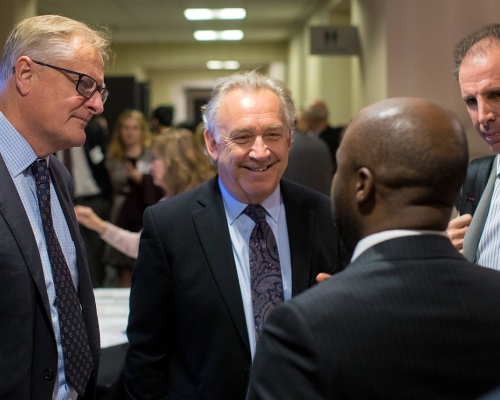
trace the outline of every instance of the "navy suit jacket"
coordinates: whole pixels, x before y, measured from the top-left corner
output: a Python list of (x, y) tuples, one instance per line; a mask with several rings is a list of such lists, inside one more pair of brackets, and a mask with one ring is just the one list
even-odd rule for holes
[[(146, 209), (138, 259), (133, 272), (128, 333), (130, 344), (126, 360), (124, 383), (131, 399), (160, 399), (167, 395), (169, 400), (182, 399), (222, 399), (241, 400), (245, 398), (251, 362), (251, 355), (240, 289), (223, 201), (216, 177), (198, 188)], [(329, 199), (320, 193), (283, 179), (281, 187), (287, 222), (291, 256), (292, 276), (292, 294), (296, 295), (314, 284), (317, 273), (323, 271), (333, 273), (339, 270), (338, 255), (338, 242), (332, 219)]]
[[(50, 315), (49, 302), (39, 251), (30, 223), (14, 183), (11, 178), (3, 159), (0, 154), (0, 237), (0, 399), (5, 400), (51, 400), (57, 372), (57, 348)], [(84, 245), (80, 235), (72, 204), (72, 183), (71, 178), (65, 167), (53, 156), (50, 156), (50, 174), (76, 248), (79, 288), (77, 288), (95, 366), (84, 399), (94, 399), (100, 355), (100, 343), (96, 307), (85, 254)]]
[(343, 271), (335, 275), (327, 281), (282, 305), (268, 318), (255, 356), (248, 399), (312, 399), (316, 400), (331, 399), (473, 399), (499, 385), (500, 379), (500, 272), (478, 266), (467, 261), (456, 251), (447, 237), (431, 235), (398, 238), (379, 243), (363, 253)]

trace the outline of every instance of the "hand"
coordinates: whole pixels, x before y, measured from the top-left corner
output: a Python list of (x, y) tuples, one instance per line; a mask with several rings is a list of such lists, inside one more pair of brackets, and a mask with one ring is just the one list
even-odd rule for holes
[(471, 214), (465, 214), (451, 220), (448, 225), (446, 232), (451, 241), (453, 245), (459, 252), (463, 254), (463, 243), (465, 234), (471, 222), (472, 218)]
[(316, 278), (317, 283), (321, 283), (330, 278), (331, 278), (332, 275), (327, 273), (319, 273)]
[(107, 222), (103, 220), (98, 216), (95, 213), (90, 207), (80, 206), (75, 206), (74, 209), (78, 222), (83, 225), (87, 228), (95, 231), (102, 235), (107, 226)]
[(136, 184), (140, 184), (142, 180), (142, 175), (132, 162), (128, 161), (125, 161), (124, 163), (126, 176), (130, 179)]

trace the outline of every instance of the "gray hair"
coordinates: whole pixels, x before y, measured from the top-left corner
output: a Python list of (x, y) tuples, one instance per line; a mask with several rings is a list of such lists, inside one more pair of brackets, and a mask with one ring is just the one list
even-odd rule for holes
[[(469, 55), (482, 54), (494, 47), (500, 47), (500, 24), (492, 24), (484, 26), (468, 35), (458, 43), (455, 47), (453, 55), (454, 55), (454, 67), (453, 74), (456, 79), (458, 79), (460, 68), (465, 57)], [(484, 40), (486, 41), (478, 46), (474, 45)]]
[(10, 78), (17, 59), (23, 55), (42, 61), (49, 61), (53, 59), (67, 59), (74, 56), (75, 48), (68, 45), (73, 38), (77, 37), (82, 39), (100, 52), (104, 61), (108, 60), (110, 56), (110, 35), (108, 31), (93, 29), (81, 22), (65, 17), (57, 15), (43, 15), (25, 19), (18, 23), (11, 32), (6, 42), (0, 64), (0, 92), (4, 89), (7, 82)]
[(220, 137), (219, 130), (218, 112), (221, 104), (226, 95), (231, 91), (239, 89), (250, 92), (267, 89), (276, 94), (280, 102), (285, 121), (286, 127), (290, 135), (294, 125), (296, 110), (292, 98), (291, 90), (282, 81), (259, 74), (255, 71), (243, 72), (228, 76), (217, 81), (213, 89), (211, 97), (208, 103), (202, 107), (203, 119), (206, 127), (213, 135), (217, 143)]

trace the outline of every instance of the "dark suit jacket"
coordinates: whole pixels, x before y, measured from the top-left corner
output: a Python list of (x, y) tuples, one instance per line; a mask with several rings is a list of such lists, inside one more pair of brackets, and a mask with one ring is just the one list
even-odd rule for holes
[(456, 207), (460, 215), (469, 214), (474, 215), (475, 211), (487, 184), (491, 169), (494, 165), (495, 156), (487, 156), (472, 160), (468, 166), (466, 178), (461, 189), (460, 195), (456, 203)]
[(285, 304), (269, 317), (255, 357), (248, 399), (385, 399), (473, 399), (500, 384), (500, 272), (468, 263), (454, 248), (447, 237), (424, 235), (393, 239), (378, 244), (366, 251), (343, 271), (324, 283)]
[[(124, 381), (130, 396), (135, 399), (159, 399), (168, 394), (168, 400), (189, 399), (237, 400), (245, 398), (251, 361), (251, 355), (240, 289), (222, 197), (216, 177), (194, 190), (148, 208), (145, 213), (139, 255), (133, 272), (128, 333), (130, 344), (125, 366)], [(338, 268), (338, 241), (333, 225), (328, 198), (312, 190), (282, 179), (281, 188), (286, 214), (290, 246), (292, 270), (292, 292), (295, 296), (315, 283), (316, 274), (321, 271), (337, 272)]]
[(334, 174), (336, 170), (336, 153), (340, 143), (341, 137), (342, 131), (343, 133), (344, 128), (343, 126), (335, 127), (327, 126), (324, 131), (319, 134), (319, 138), (326, 142), (329, 148), (332, 159), (333, 167)]
[(89, 168), (96, 183), (106, 197), (111, 198), (113, 193), (113, 190), (108, 171), (105, 164), (105, 156), (100, 162), (95, 162), (89, 153), (98, 147), (104, 156), (107, 152), (107, 141), (101, 126), (94, 116), (89, 122), (85, 128), (86, 140), (83, 146)]
[[(3, 160), (0, 155), (0, 236), (0, 398), (4, 400), (47, 400), (51, 399), (57, 371), (57, 355), (56, 344), (50, 316), (49, 303), (40, 255), (30, 223), (14, 183)], [(96, 309), (92, 287), (87, 267), (87, 261), (72, 204), (72, 182), (68, 172), (55, 156), (50, 156), (50, 174), (70, 230), (76, 248), (79, 283), (78, 292), (95, 366), (92, 376), (86, 390), (85, 399), (94, 399), (95, 388), (100, 355), (100, 343)]]

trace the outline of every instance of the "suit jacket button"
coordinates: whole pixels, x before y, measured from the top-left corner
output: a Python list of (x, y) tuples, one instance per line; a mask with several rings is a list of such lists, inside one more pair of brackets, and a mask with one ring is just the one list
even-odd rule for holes
[(54, 376), (54, 374), (52, 370), (50, 369), (46, 369), (45, 371), (44, 369), (43, 375), (46, 380), (52, 380)]
[(250, 370), (250, 365), (248, 364), (244, 366), (243, 369), (244, 372), (249, 372)]

